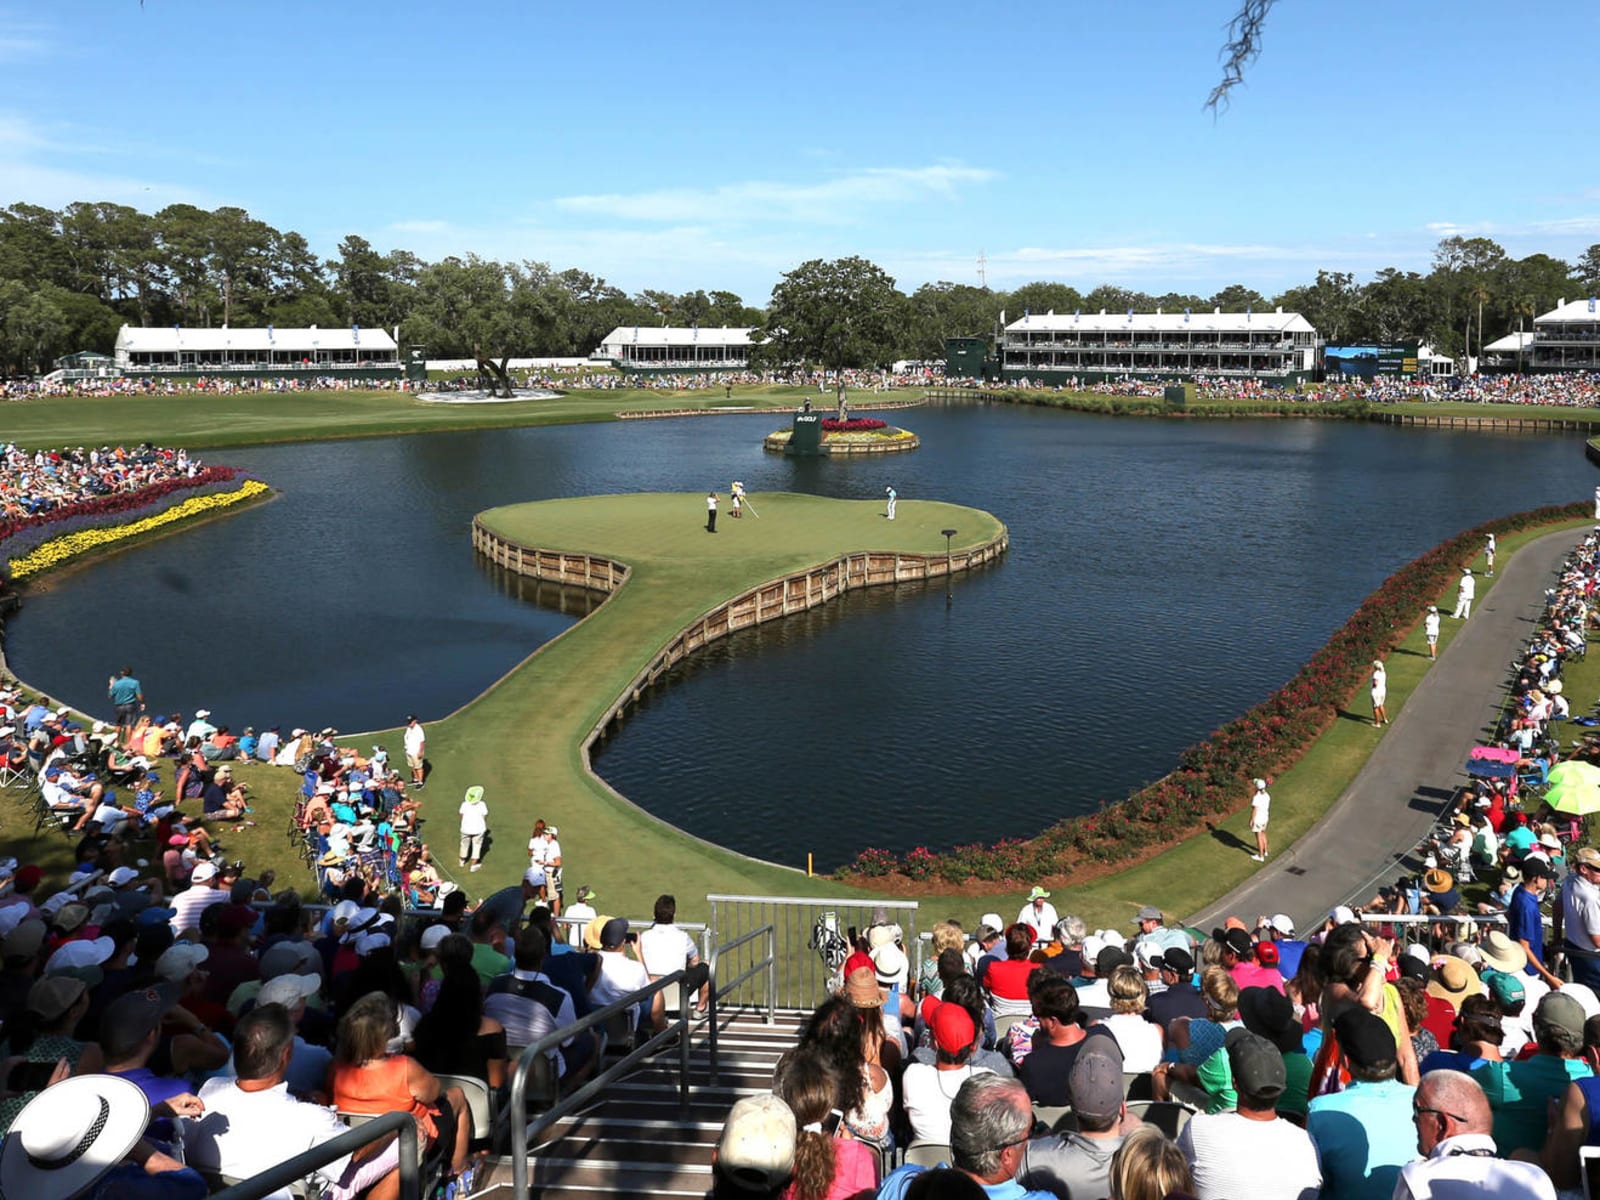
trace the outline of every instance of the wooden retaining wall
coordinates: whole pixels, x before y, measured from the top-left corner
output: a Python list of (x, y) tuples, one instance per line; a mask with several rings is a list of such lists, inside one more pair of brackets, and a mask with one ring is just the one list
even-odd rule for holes
[(472, 528), (473, 548), (496, 564), (514, 573), (539, 580), (580, 587), (608, 594), (615, 592), (628, 578), (630, 570), (626, 565), (594, 555), (575, 554), (524, 547), (492, 534), (475, 518)]
[[(1371, 422), (1390, 425), (1486, 431), (1559, 432), (1586, 432), (1600, 434), (1600, 421), (1563, 417), (1535, 416), (1473, 416), (1389, 411), (1380, 404), (1369, 407), (1364, 419)], [(1026, 399), (1030, 392), (999, 393), (980, 389), (932, 388), (927, 391), (928, 399), (978, 399), (1000, 402), (1015, 402)], [(1195, 412), (1184, 409), (1173, 409), (1168, 416), (1210, 416), (1211, 412)], [(1307, 417), (1324, 417), (1328, 414), (1307, 411)], [(1244, 412), (1240, 416), (1254, 416), (1258, 414)], [(1285, 415), (1294, 416), (1290, 410)]]
[[(1009, 534), (1005, 527), (989, 543), (945, 555), (871, 551), (849, 554), (759, 585), (706, 612), (677, 633), (616, 697), (584, 740), (583, 751), (586, 763), (592, 745), (623, 719), (630, 708), (677, 663), (729, 634), (813, 608), (860, 588), (933, 580), (982, 567), (998, 559), (1009, 548)], [(525, 547), (494, 534), (475, 519), (472, 528), (473, 547), (506, 570), (612, 594), (629, 578), (630, 567), (602, 557)]]
[(1600, 425), (1593, 421), (1570, 418), (1489, 416), (1485, 417), (1404, 413), (1373, 409), (1368, 412), (1367, 419), (1377, 423), (1434, 428), (1472, 429), (1486, 431), (1517, 431), (1540, 432), (1565, 431), (1600, 432)]

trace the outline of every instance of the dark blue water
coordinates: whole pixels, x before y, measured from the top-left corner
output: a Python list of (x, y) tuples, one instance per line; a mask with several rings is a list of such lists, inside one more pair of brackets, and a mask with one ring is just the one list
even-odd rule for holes
[(800, 462), (764, 454), (758, 443), (780, 421), (764, 415), (238, 449), (215, 457), (249, 468), (285, 493), (275, 503), (135, 549), (47, 583), (8, 629), (7, 653), (20, 676), (94, 710), (111, 668), (130, 661), (156, 709), (208, 707), (225, 723), (332, 725), (348, 730), (397, 725), (413, 709), (429, 720), (460, 706), (583, 611), (582, 596), (542, 595), (475, 560), (467, 536), (472, 514), (495, 504), (588, 493), (748, 487), (852, 497), (932, 497), (989, 509), (1010, 525), (1013, 551), (998, 565), (952, 585), (852, 595), (838, 605), (732, 637), (684, 667), (602, 751), (596, 766), (625, 795), (695, 833), (763, 857), (831, 865), (863, 845), (943, 844), (1031, 832), (1053, 819), (1120, 797), (1170, 768), (1181, 750), (1279, 685), (1389, 572), (1451, 533), (1494, 515), (1590, 495), (1594, 479), (1577, 438), (1482, 435), (1311, 421), (1171, 422), (1098, 418), (1033, 409), (960, 404), (909, 411), (899, 420), (923, 436), (922, 450), (888, 459)]

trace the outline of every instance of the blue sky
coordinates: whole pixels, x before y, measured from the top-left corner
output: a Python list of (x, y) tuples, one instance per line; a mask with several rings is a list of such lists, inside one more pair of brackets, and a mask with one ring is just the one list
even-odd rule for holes
[(1202, 110), (1234, 0), (1154, 0), (1017, 7), (917, 4), (567, 5), (471, 0), (465, 3), (55, 0), (0, 9), (0, 203), (114, 200), (152, 211), (170, 202), (238, 205), (329, 255), (347, 232), (431, 259), (464, 252), (585, 268), (624, 288), (726, 288), (762, 304), (780, 275), (807, 258), (860, 254), (887, 268), (907, 291), (931, 279), (976, 283), (980, 250), (995, 288), (1041, 279), (1208, 293), (1235, 281), (1272, 293), (1330, 267), (1368, 276), (1385, 265), (1427, 271), (1431, 248), (1445, 233), (1488, 234), (1517, 256), (1541, 250), (1571, 260), (1600, 238), (1600, 165), (1587, 90), (1600, 21), (1595, 0), (1553, 0), (1520, 9), (1479, 2), (1280, 0), (1267, 28), (1264, 54), (1219, 120)]

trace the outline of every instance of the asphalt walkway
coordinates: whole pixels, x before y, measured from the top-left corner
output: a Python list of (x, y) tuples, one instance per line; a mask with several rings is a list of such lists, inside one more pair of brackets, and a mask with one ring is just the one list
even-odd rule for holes
[(1359, 774), (1322, 819), (1293, 846), (1280, 854), (1243, 884), (1189, 920), (1196, 928), (1212, 929), (1231, 913), (1252, 924), (1257, 916), (1287, 913), (1302, 931), (1323, 920), (1332, 907), (1355, 898), (1363, 901), (1405, 870), (1401, 864), (1429, 830), (1444, 802), (1467, 778), (1463, 766), (1472, 747), (1491, 731), (1503, 700), (1511, 658), (1531, 634), (1543, 610), (1544, 595), (1565, 555), (1585, 534), (1570, 529), (1537, 538), (1512, 556), (1467, 621), (1409, 697)]

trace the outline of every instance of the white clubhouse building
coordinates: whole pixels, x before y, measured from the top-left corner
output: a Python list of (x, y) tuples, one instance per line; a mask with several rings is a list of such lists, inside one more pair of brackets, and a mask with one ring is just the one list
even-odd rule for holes
[(647, 326), (629, 326), (612, 329), (591, 356), (591, 361), (605, 361), (624, 371), (723, 371), (742, 370), (748, 367), (752, 328), (718, 328)]
[(1155, 313), (1031, 314), (1004, 327), (999, 343), (1002, 377), (1008, 381), (1024, 379), (1052, 384), (1133, 376), (1190, 380), (1196, 376), (1250, 378), (1278, 384), (1312, 379), (1317, 368), (1319, 341), (1316, 331), (1302, 315), (1277, 310), (1261, 312), (1164, 312), (1158, 309)]
[(312, 374), (381, 377), (397, 377), (401, 367), (395, 336), (380, 328), (274, 328), (237, 328), (135, 327), (124, 325), (118, 333), (114, 353), (115, 366), (124, 374)]

